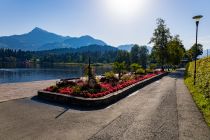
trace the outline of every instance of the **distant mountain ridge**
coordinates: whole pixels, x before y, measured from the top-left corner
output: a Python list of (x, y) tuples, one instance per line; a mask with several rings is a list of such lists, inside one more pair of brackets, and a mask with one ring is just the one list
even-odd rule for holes
[(0, 37), (0, 48), (4, 48), (17, 49), (33, 51), (46, 50), (48, 50), (58, 48), (79, 48), (83, 46), (95, 45), (99, 45), (104, 46), (102, 45), (107, 45), (104, 41), (96, 39), (90, 36), (72, 37), (66, 36), (66, 37), (52, 33), (51, 33), (40, 28), (37, 27), (28, 33), (20, 35), (16, 35)]
[(130, 52), (132, 47), (136, 44), (127, 44), (125, 45), (121, 45), (117, 47), (117, 48), (121, 50), (125, 50)]
[(58, 54), (73, 53), (86, 53), (88, 54), (89, 52), (94, 53), (94, 52), (99, 53), (101, 53), (113, 51), (117, 51), (118, 49), (115, 47), (110, 46), (106, 45), (103, 46), (99, 45), (88, 45), (90, 46), (85, 46), (78, 48), (57, 48), (49, 50), (39, 51), (42, 53), (54, 53)]

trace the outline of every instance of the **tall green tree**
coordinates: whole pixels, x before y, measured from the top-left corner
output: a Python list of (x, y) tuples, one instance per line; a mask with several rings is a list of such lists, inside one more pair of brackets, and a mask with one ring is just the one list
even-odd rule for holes
[(134, 45), (131, 49), (130, 58), (131, 56), (130, 60), (131, 58), (131, 63), (135, 63), (139, 64), (144, 68), (146, 69), (148, 59), (149, 53), (149, 49), (148, 51), (147, 46), (140, 46), (136, 44), (137, 45)]
[(155, 54), (155, 58), (158, 60), (156, 61), (162, 65), (162, 70), (163, 68), (163, 66), (165, 62), (166, 62), (168, 58), (167, 49), (167, 44), (171, 38), (170, 31), (168, 27), (166, 25), (164, 20), (160, 18), (158, 18), (157, 21), (157, 27), (154, 31), (153, 36), (151, 39), (149, 43), (153, 43), (153, 47), (152, 52), (154, 56)]
[(188, 57), (191, 61), (195, 59), (195, 56), (197, 59), (198, 56), (203, 54), (203, 45), (202, 44), (198, 44), (196, 48), (196, 44), (194, 44), (187, 52)]
[(145, 69), (146, 69), (147, 65), (148, 57), (149, 53), (149, 49), (148, 51), (147, 46), (140, 46), (139, 49), (139, 56), (138, 54), (139, 58), (139, 62), (141, 66)]
[(130, 55), (131, 63), (139, 63), (139, 45), (135, 44), (131, 49)]
[(167, 62), (169, 64), (176, 65), (180, 64), (181, 61), (184, 56), (185, 52), (185, 49), (183, 45), (181, 40), (180, 40), (178, 35), (177, 35), (174, 37), (168, 42), (167, 47), (168, 57), (169, 55)]
[(128, 51), (121, 50), (117, 51), (117, 53), (116, 60), (114, 61), (118, 62), (122, 63), (120, 62), (125, 62), (127, 66), (128, 65), (129, 67), (130, 63), (130, 53)]

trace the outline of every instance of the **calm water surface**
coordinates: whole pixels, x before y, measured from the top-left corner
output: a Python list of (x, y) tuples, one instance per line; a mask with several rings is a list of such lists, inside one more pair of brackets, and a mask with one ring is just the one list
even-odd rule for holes
[[(10, 83), (23, 82), (36, 81), (43, 80), (60, 79), (71, 78), (84, 76), (84, 66), (80, 65), (65, 65), (45, 64), (0, 64), (0, 83)], [(94, 69), (96, 74), (99, 75), (111, 70), (111, 66), (95, 66)]]

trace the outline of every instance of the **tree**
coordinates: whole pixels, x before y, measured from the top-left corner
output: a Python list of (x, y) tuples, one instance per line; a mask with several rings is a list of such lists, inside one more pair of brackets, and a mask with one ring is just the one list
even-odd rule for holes
[(184, 56), (185, 52), (185, 49), (183, 45), (181, 40), (180, 40), (178, 35), (177, 35), (171, 39), (168, 43), (167, 46), (168, 58), (167, 63), (169, 64), (176, 65), (180, 64), (181, 61)]
[(203, 54), (203, 45), (201, 44), (197, 44), (197, 48), (195, 43), (188, 51), (187, 53), (189, 58), (191, 61), (198, 57), (198, 56)]
[(131, 59), (131, 63), (139, 63), (139, 45), (135, 44), (131, 49), (130, 55)]
[(139, 49), (139, 61), (141, 66), (145, 69), (146, 69), (147, 65), (148, 56), (149, 54), (149, 49), (148, 51), (147, 46), (140, 46)]
[(130, 63), (130, 55), (128, 51), (121, 50), (117, 51), (117, 53), (116, 60), (114, 61), (118, 62), (122, 63), (120, 62), (125, 62), (127, 66), (128, 65), (129, 67)]
[(156, 61), (162, 65), (162, 70), (163, 68), (163, 66), (165, 62), (166, 62), (168, 58), (167, 49), (167, 44), (171, 38), (170, 32), (169, 28), (167, 28), (164, 20), (159, 18), (158, 20), (157, 18), (157, 27), (154, 31), (153, 36), (150, 41), (149, 43), (153, 43), (154, 44), (153, 47), (152, 52), (154, 56), (155, 54), (155, 58), (158, 60)]
[(125, 64), (125, 62), (119, 63), (120, 62), (116, 62), (113, 64), (113, 68), (114, 72), (117, 72), (118, 73), (119, 81), (121, 78), (122, 74), (126, 67)]
[(131, 56), (131, 63), (135, 63), (139, 64), (145, 69), (146, 69), (148, 57), (149, 49), (148, 51), (147, 46), (143, 46), (135, 45), (131, 48), (130, 58)]

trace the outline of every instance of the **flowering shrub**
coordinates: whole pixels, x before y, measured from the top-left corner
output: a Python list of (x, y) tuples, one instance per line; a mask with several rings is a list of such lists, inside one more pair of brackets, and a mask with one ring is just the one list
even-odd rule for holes
[(58, 88), (57, 86), (49, 86), (51, 87), (46, 87), (48, 88), (44, 89), (44, 91), (55, 92), (59, 89)]
[(47, 87), (47, 88), (43, 90), (46, 91), (52, 92), (53, 90), (53, 86), (49, 86), (51, 87)]
[(65, 88), (59, 89), (59, 93), (64, 94), (72, 95), (71, 94), (73, 93), (73, 89), (69, 87), (67, 87)]
[(109, 94), (117, 91), (134, 84), (143, 80), (148, 79), (164, 72), (160, 71), (157, 71), (154, 73), (148, 74), (143, 76), (139, 76), (132, 79), (124, 80), (119, 81), (118, 83), (113, 85), (112, 83), (105, 81), (101, 82), (94, 87), (93, 88), (89, 87), (87, 83), (81, 80), (75, 82), (69, 81), (65, 81), (65, 85), (64, 83), (57, 84), (57, 86), (52, 86), (45, 89), (43, 90), (51, 92), (57, 92), (61, 94), (71, 95), (75, 96), (79, 96), (89, 98), (96, 98), (108, 95)]

